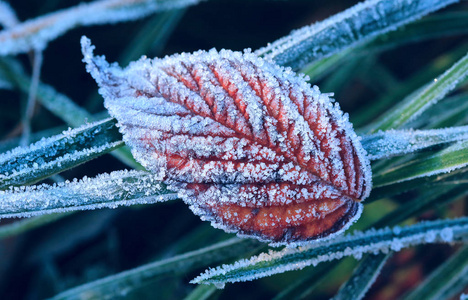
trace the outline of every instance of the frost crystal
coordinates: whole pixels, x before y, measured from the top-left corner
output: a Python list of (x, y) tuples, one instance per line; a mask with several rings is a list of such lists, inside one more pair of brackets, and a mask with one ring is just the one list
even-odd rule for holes
[(369, 195), (371, 187), (371, 171), (366, 154), (347, 117), (331, 99), (289, 69), (272, 64), (247, 51), (243, 53), (226, 50), (199, 51), (192, 54), (183, 54), (157, 59), (143, 58), (122, 69), (115, 64), (108, 64), (103, 57), (93, 57), (93, 47), (87, 38), (82, 38), (82, 48), (87, 69), (98, 83), (107, 109), (117, 119), (125, 141), (131, 148), (134, 156), (147, 170), (165, 173), (164, 181), (176, 190), (193, 211), (216, 227), (278, 244), (292, 245), (329, 236), (345, 230), (360, 215), (362, 208), (360, 201)]

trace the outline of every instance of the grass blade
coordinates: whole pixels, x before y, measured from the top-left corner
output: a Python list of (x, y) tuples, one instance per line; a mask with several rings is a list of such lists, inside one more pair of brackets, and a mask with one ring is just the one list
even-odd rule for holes
[(102, 299), (112, 299), (118, 296), (124, 295), (137, 287), (154, 280), (162, 276), (167, 276), (171, 274), (182, 274), (193, 269), (230, 258), (237, 257), (248, 253), (259, 246), (259, 242), (249, 239), (242, 239), (234, 238), (213, 245), (163, 260), (154, 262), (95, 281), (86, 284), (63, 292), (52, 298), (56, 300), (61, 299), (81, 299), (84, 297)]
[(455, 0), (433, 1), (418, 0), (414, 1), (406, 0), (393, 1), (381, 0), (370, 0), (356, 5), (321, 22), (301, 28), (261, 49), (257, 50), (256, 54), (273, 60), (278, 64), (298, 69), (309, 63), (331, 55), (341, 50), (361, 44), (379, 35), (384, 34), (434, 11), (456, 2)]
[(294, 249), (286, 248), (280, 251), (272, 251), (255, 256), (247, 260), (242, 260), (230, 265), (225, 265), (207, 271), (191, 281), (194, 283), (219, 284), (253, 280), (292, 270), (297, 270), (312, 265), (316, 265), (322, 262), (340, 259), (344, 256), (352, 256), (359, 257), (365, 253), (385, 253), (390, 250), (398, 251), (402, 248), (418, 244), (460, 241), (468, 236), (468, 217), (451, 220), (443, 220), (428, 222), (423, 222), (410, 226), (393, 230), (389, 229), (371, 230), (361, 233), (339, 237), (333, 240)]
[(217, 294), (219, 294), (219, 289), (215, 287), (217, 286), (211, 285), (198, 285), (186, 298), (185, 296), (184, 300), (205, 300), (212, 299)]
[(422, 130), (391, 130), (370, 135), (364, 135), (361, 142), (366, 150), (369, 159), (373, 160), (391, 157), (392, 156), (402, 155), (410, 153), (439, 144), (466, 140), (468, 139), (468, 126), (462, 126), (460, 127), (452, 127), (444, 129)]
[(88, 161), (96, 157), (109, 152), (124, 145), (121, 139), (121, 135), (118, 131), (114, 119), (107, 119), (72, 130), (69, 130), (59, 135), (46, 139), (44, 139), (27, 147), (18, 147), (4, 154), (0, 155), (0, 190), (4, 190), (13, 186), (19, 186), (33, 183)]
[(124, 205), (147, 204), (176, 199), (178, 194), (168, 190), (165, 185), (160, 182), (161, 176), (143, 171), (116, 171), (109, 174), (101, 174), (94, 178), (84, 178), (80, 180), (68, 181), (52, 185), (44, 185), (16, 188), (5, 191), (0, 191), (0, 218), (27, 217), (53, 213), (96, 209), (106, 207), (113, 208)]
[(468, 74), (468, 54), (467, 54), (457, 62), (438, 78), (416, 93), (408, 97), (387, 113), (379, 118), (370, 128), (370, 132), (375, 132), (379, 130), (387, 130), (393, 128), (399, 128), (419, 115), (428, 108), (444, 97), (458, 85)]
[(33, 49), (40, 50), (44, 50), (49, 42), (73, 28), (81, 26), (89, 26), (101, 24), (122, 22), (134, 20), (145, 17), (155, 12), (188, 6), (198, 3), (198, 0), (100, 0), (65, 9), (21, 23), (11, 28), (0, 31), (0, 55), (8, 55), (28, 52)]
[[(417, 288), (404, 297), (404, 300), (413, 300), (420, 299), (435, 300), (450, 299), (465, 288), (468, 283), (468, 246), (464, 246), (456, 253), (435, 270), (423, 283), (417, 286)], [(459, 287), (455, 289), (451, 288)]]
[(325, 58), (312, 62), (300, 71), (308, 76), (314, 81), (322, 78), (351, 59), (367, 56), (399, 47), (411, 43), (420, 42), (425, 40), (468, 33), (468, 13), (464, 12), (451, 12), (434, 15), (406, 25), (403, 30), (395, 30), (379, 36), (361, 46), (354, 48), (348, 48)]
[(350, 279), (343, 284), (337, 294), (331, 299), (336, 300), (341, 300), (352, 299), (359, 300), (363, 298), (368, 290), (374, 282), (381, 270), (385, 263), (391, 255), (391, 253), (383, 254), (385, 253), (381, 253), (376, 255), (367, 255), (359, 264), (355, 269)]
[(423, 154), (417, 156), (416, 158), (402, 164), (388, 168), (373, 175), (373, 184), (374, 188), (377, 188), (402, 182), (413, 180), (418, 178), (425, 177), (451, 172), (455, 170), (468, 166), (468, 141), (460, 141), (442, 150), (435, 153)]

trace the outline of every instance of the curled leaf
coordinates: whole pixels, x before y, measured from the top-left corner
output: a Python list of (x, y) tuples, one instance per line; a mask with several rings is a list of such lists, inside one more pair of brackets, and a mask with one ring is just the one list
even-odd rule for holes
[(88, 70), (97, 82), (109, 113), (117, 119), (125, 141), (132, 149), (133, 156), (147, 169), (154, 172), (165, 171), (164, 180), (172, 189), (176, 189), (195, 214), (224, 230), (278, 244), (293, 245), (330, 236), (346, 229), (360, 215), (362, 208), (360, 201), (369, 195), (371, 187), (371, 173), (368, 159), (347, 117), (331, 99), (289, 69), (280, 67), (249, 52), (242, 53), (225, 50), (176, 55), (160, 59), (143, 58), (122, 69), (115, 64), (109, 65), (102, 56), (93, 57), (93, 47), (88, 39), (82, 38), (82, 49)]

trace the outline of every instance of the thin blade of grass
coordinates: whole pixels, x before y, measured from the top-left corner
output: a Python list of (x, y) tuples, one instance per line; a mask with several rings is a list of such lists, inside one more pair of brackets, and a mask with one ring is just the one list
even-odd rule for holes
[(364, 148), (367, 152), (367, 155), (370, 160), (374, 160), (412, 153), (421, 149), (444, 143), (467, 140), (468, 138), (468, 126), (463, 126), (459, 127), (452, 127), (444, 129), (422, 130), (391, 130), (363, 136), (361, 142)]
[(39, 141), (27, 147), (19, 147), (0, 155), (0, 190), (4, 190), (10, 187), (30, 184), (38, 181), (88, 161), (101, 155), (109, 152), (124, 145), (114, 119), (109, 118), (102, 121), (97, 122), (72, 130), (66, 131), (59, 135)]
[(176, 199), (178, 194), (167, 189), (162, 182), (160, 175), (142, 171), (116, 171), (109, 174), (101, 174), (94, 178), (85, 177), (81, 180), (67, 181), (52, 185), (41, 185), (16, 188), (0, 192), (0, 218), (27, 217), (55, 213), (83, 210), (92, 210), (106, 207), (113, 208), (124, 205), (148, 204)]
[(296, 248), (286, 248), (280, 251), (272, 251), (258, 255), (246, 260), (240, 260), (233, 264), (223, 266), (208, 270), (193, 280), (192, 283), (215, 284), (224, 284), (230, 282), (236, 282), (254, 280), (271, 275), (288, 271), (301, 269), (305, 267), (336, 259), (340, 259), (345, 256), (352, 256), (359, 257), (365, 253), (374, 253), (391, 251), (398, 251), (403, 248), (418, 244), (461, 241), (468, 236), (468, 217), (451, 220), (441, 220), (429, 222), (423, 222), (410, 226), (393, 230), (391, 229), (369, 230), (365, 232), (341, 237), (309, 246)]
[(373, 175), (373, 184), (374, 188), (377, 188), (423, 177), (427, 177), (451, 172), (468, 166), (468, 151), (465, 150), (468, 148), (468, 141), (460, 141), (442, 150), (435, 153), (423, 154), (417, 156), (416, 158), (402, 164), (384, 170), (378, 173)]
[(355, 269), (350, 279), (345, 282), (340, 288), (339, 292), (331, 299), (335, 300), (339, 300), (352, 299), (359, 300), (363, 298), (376, 279), (385, 263), (391, 255), (391, 253), (383, 254), (385, 253), (380, 253), (376, 255), (366, 255)]
[(329, 56), (337, 52), (363, 43), (375, 37), (396, 29), (421, 17), (457, 1), (453, 0), (437, 1), (427, 1), (419, 0), (415, 1), (403, 0), (396, 1), (370, 0), (356, 5), (323, 21), (294, 31), (290, 34), (256, 51), (256, 54), (272, 60), (281, 65), (290, 67), (294, 69), (298, 69), (309, 63)]
[(411, 43), (420, 42), (426, 40), (461, 34), (466, 34), (468, 31), (468, 12), (451, 12), (430, 16), (404, 26), (404, 30), (398, 29), (379, 36), (361, 46), (345, 49), (328, 57), (313, 62), (302, 68), (300, 72), (307, 75), (314, 81), (321, 79), (332, 71), (341, 66), (344, 62), (364, 56), (372, 55)]
[(102, 0), (86, 3), (52, 13), (24, 22), (5, 30), (0, 31), (0, 55), (9, 55), (28, 52), (32, 49), (44, 50), (49, 42), (73, 28), (81, 26), (88, 26), (111, 23), (130, 21), (145, 17), (155, 12), (178, 8), (196, 4), (200, 0)]
[(420, 299), (435, 300), (450, 299), (458, 293), (462, 292), (468, 283), (468, 246), (464, 246), (434, 271), (431, 274), (424, 282), (420, 284), (412, 291), (403, 298), (405, 300), (413, 300)]
[(213, 285), (199, 285), (188, 295), (183, 299), (186, 300), (203, 300), (214, 299), (215, 296), (220, 293), (220, 290)]
[[(80, 126), (89, 121), (96, 121), (96, 118), (81, 107), (76, 104), (68, 97), (56, 91), (53, 87), (43, 83), (39, 83), (37, 90), (37, 100), (52, 113), (60, 118), (70, 125), (75, 127)], [(0, 58), (0, 69), (6, 74), (9, 81), (25, 93), (28, 93), (31, 84), (31, 80), (24, 70), (19, 62), (13, 59)], [(111, 154), (127, 165), (133, 168), (142, 169), (142, 167), (135, 161), (128, 148), (125, 147), (112, 152)]]
[(144, 284), (155, 280), (162, 276), (182, 274), (194, 269), (231, 258), (238, 257), (251, 251), (259, 246), (259, 242), (249, 239), (243, 239), (233, 238), (210, 246), (162, 260), (147, 264), (142, 266), (91, 282), (63, 292), (52, 298), (56, 300), (61, 299), (82, 299), (82, 297), (93, 297), (101, 299), (112, 299), (118, 296), (124, 295), (133, 289)]
[(437, 78), (415, 94), (405, 99), (395, 107), (379, 118), (369, 128), (371, 133), (380, 130), (385, 130), (402, 127), (406, 123), (417, 117), (424, 111), (436, 103), (457, 87), (457, 86), (468, 74), (468, 54), (467, 54), (458, 61), (438, 78)]

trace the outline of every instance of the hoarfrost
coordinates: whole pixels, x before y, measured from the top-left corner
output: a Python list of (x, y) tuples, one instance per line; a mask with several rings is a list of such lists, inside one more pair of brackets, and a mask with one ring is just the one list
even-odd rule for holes
[(313, 61), (330, 55), (345, 48), (352, 47), (365, 42), (378, 35), (394, 30), (403, 25), (413, 21), (429, 13), (444, 7), (450, 4), (458, 2), (458, 0), (430, 1), (422, 0), (400, 0), (396, 1), (376, 0), (369, 0), (356, 5), (323, 21), (301, 28), (255, 52), (257, 54), (282, 65), (298, 69)]
[(18, 23), (18, 19), (15, 12), (14, 11), (10, 5), (10, 4), (4, 1), (0, 1), (0, 25), (4, 27), (5, 28), (10, 28), (14, 26)]
[(362, 233), (337, 237), (331, 240), (296, 248), (286, 248), (280, 251), (274, 251), (238, 261), (230, 265), (225, 265), (207, 270), (190, 282), (207, 284), (249, 281), (288, 271), (301, 269), (305, 267), (351, 255), (359, 257), (364, 253), (388, 253), (389, 250), (398, 251), (403, 248), (426, 243), (442, 243), (462, 241), (468, 237), (468, 217), (463, 217), (458, 219), (423, 222), (401, 228), (398, 235), (394, 234), (394, 230), (389, 228), (376, 230), (372, 229)]
[[(38, 180), (63, 170), (79, 164), (102, 153), (108, 152), (122, 145), (124, 142), (112, 140), (112, 136), (106, 135), (115, 125), (109, 118), (105, 120), (85, 125), (75, 129), (68, 129), (61, 134), (49, 138), (45, 138), (27, 147), (18, 147), (0, 155), (0, 189), (10, 186), (21, 185), (29, 182), (33, 179)], [(88, 144), (92, 137), (94, 142)]]
[(468, 140), (468, 126), (461, 126), (459, 127), (452, 127), (443, 129), (421, 130), (395, 130), (381, 131), (374, 134), (363, 136), (361, 142), (367, 152), (369, 160), (375, 160), (384, 158), (388, 158), (392, 156), (412, 153), (418, 150), (439, 144), (453, 142)]
[[(288, 244), (325, 237), (340, 233), (359, 217), (363, 205), (355, 200), (367, 198), (371, 188), (371, 173), (368, 158), (347, 117), (327, 94), (321, 94), (317, 86), (311, 87), (302, 76), (297, 76), (292, 70), (267, 62), (248, 51), (243, 53), (226, 50), (199, 51), (192, 54), (183, 53), (159, 59), (142, 58), (122, 70), (117, 64), (109, 64), (103, 56), (93, 56), (94, 47), (87, 38), (82, 37), (82, 49), (87, 69), (95, 79), (105, 100), (105, 106), (118, 121), (125, 143), (130, 146), (135, 159), (150, 171), (164, 170), (166, 183), (176, 190), (194, 212), (218, 228), (278, 244)], [(317, 224), (326, 218), (330, 226), (325, 229)]]
[(80, 180), (67, 181), (51, 185), (44, 184), (33, 186), (11, 188), (5, 191), (0, 191), (0, 218), (28, 217), (52, 213), (59, 213), (80, 210), (90, 210), (102, 208), (114, 208), (124, 205), (147, 204), (177, 199), (177, 194), (166, 189), (165, 185), (160, 182), (162, 175), (141, 171), (117, 171), (109, 174), (101, 174), (94, 178), (85, 177)]
[(23, 53), (32, 49), (43, 50), (47, 45), (47, 43), (63, 34), (67, 31), (78, 26), (88, 26), (101, 24), (114, 23), (142, 18), (158, 11), (180, 8), (198, 3), (201, 0), (101, 0), (88, 3), (82, 3), (76, 6), (45, 15), (25, 22), (11, 28), (0, 31), (0, 55), (5, 55)]

